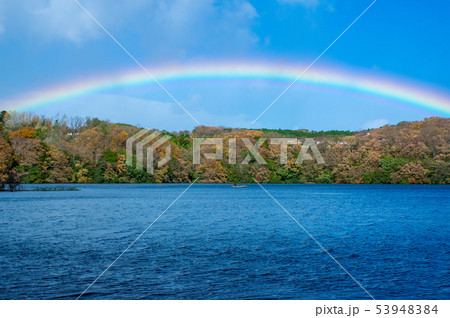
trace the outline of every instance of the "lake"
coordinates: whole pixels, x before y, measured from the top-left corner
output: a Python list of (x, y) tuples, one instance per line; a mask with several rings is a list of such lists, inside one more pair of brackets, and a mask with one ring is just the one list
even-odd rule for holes
[[(368, 295), (257, 184), (235, 190), (231, 185), (195, 184), (112, 266), (80, 299), (371, 299)], [(336, 260), (377, 299), (450, 299), (450, 233), (450, 186), (390, 185), (263, 185), (288, 212), (323, 245)], [(124, 185), (75, 185), (82, 191), (72, 192), (28, 192), (0, 193), (0, 299), (75, 299), (187, 188), (186, 184), (128, 184)]]

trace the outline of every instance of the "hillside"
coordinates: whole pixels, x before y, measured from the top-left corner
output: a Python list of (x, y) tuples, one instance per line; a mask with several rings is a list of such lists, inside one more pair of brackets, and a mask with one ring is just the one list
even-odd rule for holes
[[(251, 183), (255, 177), (259, 182), (280, 183), (347, 183), (450, 184), (450, 118), (435, 117), (415, 122), (402, 122), (393, 126), (386, 126), (368, 131), (355, 132), (343, 131), (315, 132), (303, 130), (241, 129), (199, 126), (192, 131), (161, 132), (171, 137), (171, 160), (160, 168), (155, 167), (153, 175), (126, 165), (125, 141), (142, 129), (124, 124), (115, 124), (95, 118), (48, 118), (35, 116), (29, 113), (8, 113), (3, 111), (0, 116), (0, 187), (22, 183), (116, 183), (189, 182), (198, 177), (198, 182), (228, 182)], [(292, 137), (302, 142), (305, 138), (313, 138), (326, 163), (320, 164), (310, 160), (298, 165), (295, 161), (301, 149), (301, 144), (288, 145), (288, 163), (280, 164), (280, 146), (264, 141), (259, 151), (267, 164), (259, 164), (252, 155), (248, 165), (239, 164), (250, 153), (240, 138), (248, 138), (253, 145), (261, 138), (275, 138)], [(207, 160), (203, 157), (200, 164), (193, 165), (192, 154), (193, 137), (221, 137), (224, 141), (224, 160)], [(229, 164), (229, 142), (233, 137), (237, 139), (236, 164)]]

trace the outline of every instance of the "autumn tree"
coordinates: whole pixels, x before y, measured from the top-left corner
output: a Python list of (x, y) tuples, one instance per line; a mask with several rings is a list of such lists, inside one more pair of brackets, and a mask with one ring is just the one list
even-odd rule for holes
[[(109, 182), (189, 182), (200, 176), (200, 182), (254, 182), (254, 178), (260, 182), (295, 183), (450, 183), (450, 118), (431, 117), (422, 121), (406, 122), (360, 132), (337, 131), (319, 132), (303, 130), (271, 129), (235, 129), (219, 127), (200, 126), (191, 131), (161, 132), (171, 137), (167, 144), (171, 147), (171, 160), (159, 168), (157, 162), (165, 156), (165, 145), (154, 152), (154, 174), (149, 173), (134, 166), (126, 166), (126, 139), (142, 129), (128, 124), (115, 124), (95, 118), (83, 119), (79, 117), (69, 118), (64, 115), (51, 118), (25, 113), (2, 111), (0, 115), (0, 127), (2, 139), (0, 157), (0, 180), (4, 186), (6, 178), (18, 174), (23, 182)], [(219, 137), (223, 139), (223, 159), (207, 160), (202, 155), (201, 164), (193, 164), (193, 139), (197, 137)], [(325, 162), (322, 166), (313, 161), (307, 161), (300, 164), (295, 160), (299, 155), (304, 138), (314, 138)], [(280, 162), (281, 146), (270, 142), (271, 138), (294, 138), (287, 147), (286, 162)], [(249, 148), (249, 144), (258, 146), (258, 152), (266, 163), (261, 163)], [(202, 153), (215, 153), (215, 145), (202, 145)], [(236, 152), (231, 151), (235, 145)]]
[(0, 132), (2, 131), (7, 117), (8, 115), (8, 113), (4, 110), (0, 112)]
[(13, 150), (11, 146), (4, 138), (0, 136), (0, 189), (8, 188), (12, 190), (16, 188), (19, 184), (19, 180), (17, 174), (17, 172), (14, 166)]
[(430, 181), (427, 177), (429, 170), (424, 168), (422, 162), (409, 162), (400, 168), (400, 170), (392, 175), (392, 181), (395, 183), (424, 184), (430, 183)]
[(55, 147), (51, 145), (48, 154), (48, 160), (47, 158), (48, 166), (48, 178), (44, 181), (51, 183), (68, 183), (72, 176), (73, 170), (70, 168), (69, 161), (66, 155)]

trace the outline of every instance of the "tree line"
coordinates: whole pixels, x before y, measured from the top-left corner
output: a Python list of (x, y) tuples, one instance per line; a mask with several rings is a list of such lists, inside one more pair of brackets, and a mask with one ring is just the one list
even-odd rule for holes
[[(155, 166), (153, 175), (126, 164), (126, 139), (142, 129), (131, 125), (110, 122), (96, 118), (88, 118), (60, 116), (49, 118), (28, 113), (1, 111), (0, 116), (0, 187), (13, 189), (21, 183), (166, 183), (189, 182), (199, 177), (198, 182), (211, 182), (224, 183), (229, 182), (250, 183), (254, 181), (272, 183), (337, 183), (418, 184), (450, 184), (450, 119), (438, 117), (428, 118), (422, 121), (406, 122), (365, 131), (354, 132), (346, 131), (327, 131), (251, 129), (199, 126), (191, 131), (161, 132), (171, 137), (171, 161), (159, 168)], [(254, 144), (261, 138), (277, 138), (281, 137), (308, 138), (313, 137), (326, 163), (318, 164), (314, 161), (306, 161), (300, 165), (295, 162), (302, 145), (296, 144), (288, 146), (288, 163), (280, 164), (280, 146), (264, 142), (259, 151), (268, 164), (260, 164), (252, 157), (248, 165), (239, 164), (246, 156), (251, 154), (242, 142), (242, 138), (247, 138)], [(194, 137), (219, 137), (224, 139), (224, 160), (207, 160), (203, 157), (200, 164), (194, 165), (192, 161), (192, 146)], [(231, 137), (237, 139), (236, 164), (229, 164), (228, 141)], [(164, 157), (164, 149), (157, 149), (157, 156)]]

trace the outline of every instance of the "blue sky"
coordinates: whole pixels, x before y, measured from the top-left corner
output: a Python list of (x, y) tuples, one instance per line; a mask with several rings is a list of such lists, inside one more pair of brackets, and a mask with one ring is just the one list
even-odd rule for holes
[[(138, 0), (79, 0), (149, 71), (161, 65), (174, 63), (187, 65), (204, 61), (264, 61), (268, 63), (309, 64), (373, 1), (360, 0), (350, 1), (322, 0), (223, 1), (197, 0), (152, 1)], [(94, 76), (138, 69), (136, 65), (72, 0), (3, 0), (0, 5), (0, 109), (6, 101), (25, 93)], [(378, 0), (355, 25), (330, 48), (313, 67), (325, 68), (330, 65), (371, 75), (393, 77), (424, 84), (448, 94), (450, 90), (450, 22), (448, 15), (450, 4), (446, 1), (433, 2), (400, 0), (396, 1)], [(343, 91), (323, 92), (295, 84), (269, 111), (258, 120), (254, 127), (325, 129), (362, 129), (405, 120), (417, 120), (437, 114), (428, 111), (408, 109), (390, 101), (371, 98)], [(169, 130), (192, 129), (196, 124), (158, 87), (142, 87), (134, 89), (121, 89), (93, 94), (36, 109), (36, 113), (51, 116), (64, 113), (69, 115), (96, 116), (113, 121)], [(284, 89), (283, 85), (255, 87), (249, 83), (229, 84), (216, 82), (209, 85), (200, 84), (178, 85), (167, 83), (166, 87), (202, 124), (247, 127)]]

